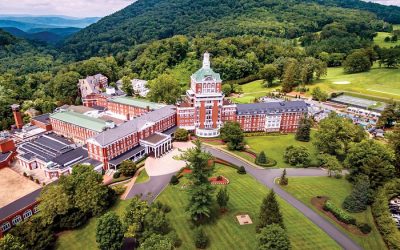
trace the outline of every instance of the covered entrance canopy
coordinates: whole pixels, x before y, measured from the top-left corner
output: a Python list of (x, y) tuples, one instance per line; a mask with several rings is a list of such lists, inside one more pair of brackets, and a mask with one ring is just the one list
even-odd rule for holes
[(119, 165), (124, 161), (127, 160), (131, 160), (136, 161), (144, 157), (145, 155), (145, 147), (141, 146), (136, 146), (138, 147), (133, 148), (122, 154), (116, 157), (109, 161), (109, 165), (116, 170)]
[(148, 137), (141, 140), (140, 139), (140, 144), (145, 147), (146, 153), (148, 154), (154, 151), (154, 155), (156, 158), (160, 157), (172, 149), (172, 140), (170, 135), (163, 134), (158, 132), (157, 132), (152, 135)]

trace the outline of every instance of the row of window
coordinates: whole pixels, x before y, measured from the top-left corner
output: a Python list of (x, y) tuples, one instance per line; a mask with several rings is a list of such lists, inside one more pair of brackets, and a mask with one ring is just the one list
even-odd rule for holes
[[(38, 206), (35, 206), (33, 209), (33, 213), (31, 209), (29, 209), (24, 212), (22, 217), (19, 215), (18, 215), (13, 218), (11, 223), (15, 226), (16, 225), (24, 220), (28, 219), (30, 217), (34, 214), (36, 214), (39, 210), (38, 211)], [(11, 224), (7, 221), (1, 225), (1, 229), (3, 233), (11, 228)]]

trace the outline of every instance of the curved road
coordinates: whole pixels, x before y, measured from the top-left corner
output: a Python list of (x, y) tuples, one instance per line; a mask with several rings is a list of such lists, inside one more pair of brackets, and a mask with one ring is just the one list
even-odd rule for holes
[[(338, 229), (331, 223), (307, 206), (282, 189), (281, 189), (279, 185), (275, 184), (274, 180), (282, 174), (282, 169), (257, 169), (248, 163), (225, 152), (203, 144), (204, 149), (209, 152), (214, 156), (238, 166), (244, 166), (247, 172), (253, 176), (259, 181), (271, 189), (284, 200), (297, 209), (315, 224), (323, 230), (343, 248), (347, 250), (362, 250), (362, 248), (345, 234)], [(320, 169), (287, 169), (287, 176), (327, 176), (327, 171)]]

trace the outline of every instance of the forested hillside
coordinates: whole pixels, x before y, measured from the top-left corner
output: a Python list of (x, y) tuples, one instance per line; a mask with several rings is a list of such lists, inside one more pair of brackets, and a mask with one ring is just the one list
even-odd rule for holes
[[(63, 49), (66, 53), (72, 53), (76, 58), (81, 59), (93, 56), (114, 54), (127, 49), (136, 44), (171, 37), (177, 34), (193, 36), (200, 36), (212, 33), (218, 38), (242, 35), (257, 35), (267, 37), (293, 38), (298, 37), (308, 32), (318, 32), (326, 25), (335, 22), (340, 23), (352, 32), (370, 39), (372, 31), (386, 30), (390, 29), (371, 12), (367, 12), (351, 9), (334, 7), (344, 5), (344, 0), (238, 0), (234, 1), (228, 0), (140, 0), (118, 12), (102, 19), (98, 22), (84, 29), (68, 39)], [(381, 16), (388, 16), (386, 6), (376, 5), (370, 5), (363, 2), (356, 6), (361, 9), (371, 6), (371, 11), (377, 12)], [(392, 8), (390, 12), (395, 14), (400, 12), (400, 8)], [(354, 3), (362, 2), (353, 0)], [(364, 30), (367, 34), (361, 34)]]

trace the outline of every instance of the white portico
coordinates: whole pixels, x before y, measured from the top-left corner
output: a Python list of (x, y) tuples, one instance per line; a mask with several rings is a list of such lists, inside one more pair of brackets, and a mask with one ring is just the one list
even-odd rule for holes
[(168, 135), (156, 132), (152, 135), (143, 139), (140, 140), (140, 144), (145, 147), (145, 151), (147, 155), (153, 152), (155, 157), (158, 158), (170, 151), (173, 148), (172, 143), (172, 139), (170, 135)]

